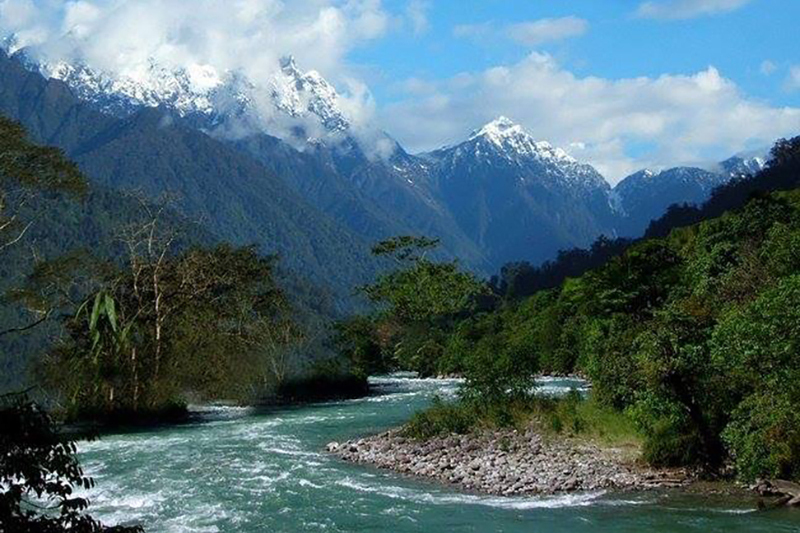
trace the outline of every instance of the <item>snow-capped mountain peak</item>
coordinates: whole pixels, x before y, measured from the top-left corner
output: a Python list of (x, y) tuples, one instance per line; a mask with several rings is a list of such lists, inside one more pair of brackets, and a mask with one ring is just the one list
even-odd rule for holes
[(280, 60), (281, 71), (270, 81), (271, 94), (277, 108), (293, 117), (303, 117), (311, 114), (317, 117), (329, 132), (343, 132), (350, 128), (350, 124), (340, 105), (340, 96), (333, 86), (315, 70), (303, 72), (299, 69), (293, 56), (287, 56)]
[(476, 130), (462, 143), (437, 150), (423, 156), (446, 170), (444, 174), (448, 180), (472, 174), (477, 177), (494, 181), (508, 180), (518, 183), (525, 187), (544, 187), (578, 197), (586, 197), (597, 193), (599, 198), (604, 198), (610, 188), (607, 182), (591, 165), (580, 163), (565, 151), (544, 141), (537, 141), (522, 126), (502, 116)]
[(520, 135), (525, 135), (523, 128), (505, 116), (501, 116), (496, 119), (486, 124), (482, 127), (471, 134), (468, 140), (472, 140), (479, 137), (484, 137), (496, 142), (501, 142), (503, 139)]
[(537, 141), (520, 125), (505, 116), (500, 116), (472, 133), (468, 141), (482, 141), (491, 144), (508, 157), (532, 156), (541, 159), (569, 163), (576, 163), (577, 161), (560, 148), (554, 147), (546, 141)]
[(61, 61), (52, 62), (44, 61), (34, 62), (28, 59), (29, 66), (36, 68), (45, 76), (62, 81), (71, 87), (80, 98), (98, 104), (104, 111), (117, 115), (130, 114), (139, 108), (165, 106), (182, 115), (196, 114), (211, 115), (217, 111), (216, 102), (223, 91), (243, 101), (244, 95), (235, 93), (235, 77), (230, 73), (221, 73), (211, 66), (194, 64), (172, 69), (151, 59), (146, 62), (128, 67), (124, 72), (113, 73), (93, 68), (85, 63)]
[[(8, 38), (1, 45), (8, 54), (15, 54), (27, 68), (67, 84), (79, 98), (93, 103), (105, 112), (119, 116), (127, 116), (144, 107), (165, 107), (182, 116), (202, 117), (201, 124), (211, 128), (231, 118), (247, 117), (247, 124), (258, 125), (267, 133), (281, 137), (294, 119), (299, 128), (290, 135), (304, 130), (310, 141), (328, 134), (340, 134), (350, 129), (350, 123), (340, 104), (342, 99), (334, 87), (316, 71), (301, 71), (293, 57), (289, 56), (282, 59), (273, 74), (266, 79), (252, 80), (240, 71), (221, 70), (207, 64), (191, 64), (179, 66), (163, 64), (152, 58), (139, 64), (127, 65), (121, 72), (96, 68), (79, 60), (49, 60), (40, 58), (36, 50), (15, 48), (14, 39)], [(290, 120), (281, 119), (281, 115)]]
[(720, 163), (719, 168), (714, 170), (730, 175), (732, 177), (737, 177), (755, 174), (761, 171), (766, 167), (769, 157), (767, 154), (761, 154), (757, 155), (740, 155), (734, 156)]

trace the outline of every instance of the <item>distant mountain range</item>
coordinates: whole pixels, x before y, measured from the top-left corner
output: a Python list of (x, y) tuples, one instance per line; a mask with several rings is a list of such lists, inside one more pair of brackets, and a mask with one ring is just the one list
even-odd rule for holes
[(565, 151), (535, 139), (520, 126), (503, 117), (481, 127), (461, 143), (424, 154), (410, 155), (388, 134), (353, 125), (335, 88), (316, 72), (302, 72), (293, 59), (284, 59), (273, 77), (258, 84), (235, 72), (218, 72), (207, 66), (169, 68), (150, 62), (122, 76), (96, 70), (82, 63), (36, 61), (36, 51), (15, 49), (10, 43), (0, 62), (0, 111), (23, 122), (40, 141), (63, 147), (97, 183), (116, 188), (138, 188), (154, 196), (168, 191), (178, 196), (188, 214), (205, 219), (211, 231), (234, 242), (255, 242), (266, 252), (279, 252), (289, 266), (316, 280), (320, 276), (334, 284), (341, 294), (370, 277), (379, 267), (369, 255), (369, 243), (397, 234), (424, 234), (442, 239), (444, 256), (455, 257), (480, 274), (492, 273), (508, 261), (525, 260), (537, 263), (553, 257), (559, 249), (590, 245), (598, 236), (637, 236), (672, 203), (700, 203), (718, 186), (738, 175), (755, 172), (765, 165), (765, 158), (732, 158), (711, 169), (687, 168), (636, 172), (613, 188), (592, 166), (574, 160)]
[(652, 220), (665, 212), (671, 204), (702, 204), (710, 195), (714, 188), (718, 187), (739, 176), (754, 174), (763, 169), (766, 163), (766, 157), (753, 157), (749, 158), (733, 157), (722, 162), (711, 170), (689, 167), (676, 167), (657, 172), (646, 170), (639, 171), (627, 177), (615, 186), (611, 193), (613, 201), (618, 212), (616, 228), (620, 236), (637, 237), (641, 235)]

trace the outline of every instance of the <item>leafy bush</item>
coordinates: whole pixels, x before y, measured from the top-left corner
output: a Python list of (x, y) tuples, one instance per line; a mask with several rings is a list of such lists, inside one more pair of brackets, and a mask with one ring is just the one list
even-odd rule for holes
[(3, 532), (38, 533), (141, 533), (142, 529), (138, 527), (106, 527), (86, 513), (89, 503), (87, 499), (75, 495), (76, 490), (94, 487), (93, 479), (85, 475), (76, 457), (76, 443), (62, 437), (51, 418), (41, 409), (23, 396), (7, 395), (0, 397), (0, 528)]
[(765, 478), (800, 479), (800, 414), (797, 410), (798, 396), (787, 393), (776, 392), (756, 394), (748, 398), (735, 410), (732, 420), (723, 433), (723, 439), (731, 451), (740, 477), (747, 480)]
[(766, 292), (744, 310), (729, 315), (715, 331), (712, 343), (712, 356), (718, 367), (728, 368), (728, 383), (734, 386), (740, 403), (733, 411), (731, 421), (723, 433), (723, 437), (736, 463), (739, 473), (746, 479), (775, 476), (800, 478), (800, 414), (797, 408), (800, 403), (800, 369), (797, 364), (800, 351), (800, 275), (795, 275), (781, 281), (776, 287)]
[(462, 402), (455, 403), (442, 401), (438, 396), (429, 408), (414, 415), (404, 427), (403, 432), (406, 436), (416, 439), (423, 440), (439, 435), (456, 434), (464, 434), (474, 430), (479, 419), (479, 414), (473, 405)]

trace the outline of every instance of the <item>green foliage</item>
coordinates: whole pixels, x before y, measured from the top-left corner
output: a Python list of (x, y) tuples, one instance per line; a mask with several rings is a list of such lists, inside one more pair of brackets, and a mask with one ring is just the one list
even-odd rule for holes
[[(542, 292), (487, 313), (473, 313), (456, 321), (439, 342), (444, 348), (441, 366), (466, 376), (461, 403), (441, 406), (416, 418), (409, 431), (419, 436), (525, 419), (525, 412), (547, 431), (584, 436), (619, 416), (625, 420), (623, 434), (641, 436), (643, 457), (654, 466), (694, 466), (714, 471), (732, 460), (741, 479), (776, 476), (800, 479), (800, 372), (797, 358), (800, 353), (800, 191), (756, 196), (740, 210), (671, 233), (668, 237), (638, 242), (597, 269), (563, 283), (560, 289)], [(593, 381), (591, 402), (564, 401), (547, 404), (527, 396), (535, 371), (584, 373)]]
[(425, 259), (419, 259), (407, 268), (394, 271), (379, 277), (375, 283), (363, 289), (371, 300), (386, 307), (386, 313), (404, 321), (430, 321), (442, 317), (454, 316), (472, 309), (478, 296), (485, 292), (484, 286), (471, 274), (463, 271), (454, 263), (435, 263)]
[(502, 333), (490, 333), (480, 337), (464, 355), (463, 366), (463, 374), (466, 380), (461, 392), (467, 400), (492, 405), (526, 398), (532, 390), (537, 370), (537, 359), (530, 354), (517, 352)]
[(272, 259), (260, 257), (253, 249), (220, 246), (212, 249), (195, 248), (175, 256), (165, 256), (157, 262), (134, 261), (132, 269), (116, 271), (110, 279), (100, 280), (104, 286), (65, 321), (69, 336), (53, 350), (43, 369), (46, 383), (61, 399), (70, 418), (100, 417), (105, 418), (123, 413), (144, 413), (168, 410), (181, 403), (183, 393), (190, 391), (204, 398), (248, 398), (265, 382), (267, 373), (286, 374), (278, 364), (276, 350), (293, 342), (298, 334), (284, 304), (283, 295), (274, 283)]
[(585, 398), (576, 392), (572, 392), (563, 399), (549, 400), (539, 400), (539, 408), (542, 414), (539, 414), (540, 424), (546, 432), (549, 428), (553, 432), (615, 446), (637, 446), (641, 440), (641, 435), (634, 422), (628, 414), (600, 404), (593, 398)]
[[(67, 159), (62, 151), (56, 148), (41, 146), (32, 142), (21, 125), (0, 115), (0, 186), (5, 191), (12, 184), (27, 189), (37, 189), (43, 191), (66, 191), (76, 193), (86, 193), (87, 182), (75, 164)], [(4, 202), (0, 202), (0, 209), (6, 207)]]
[(579, 368), (591, 377), (597, 402), (629, 413), (644, 437), (644, 458), (656, 465), (695, 465), (716, 470), (729, 455), (735, 459), (740, 477), (782, 474), (796, 476), (798, 451), (790, 400), (797, 397), (791, 354), (797, 354), (800, 331), (793, 318), (800, 295), (791, 289), (798, 266), (796, 240), (800, 234), (800, 204), (795, 193), (756, 198), (740, 211), (675, 232), (665, 239), (637, 244), (620, 257), (577, 280), (567, 281), (548, 311), (540, 311), (540, 316), (557, 316), (550, 339), (565, 339), (541, 344), (539, 352), (550, 360), (559, 349), (571, 350)]
[(371, 375), (384, 373), (390, 369), (391, 365), (384, 356), (375, 328), (374, 322), (369, 318), (357, 316), (336, 324), (333, 341), (338, 353), (342, 354), (350, 362), (352, 373), (360, 378), (365, 379)]
[(392, 256), (397, 261), (415, 261), (424, 258), (426, 252), (435, 248), (439, 245), (440, 241), (437, 239), (432, 239), (422, 236), (399, 236), (378, 243), (372, 249), (372, 253), (377, 256)]
[(479, 412), (474, 406), (464, 402), (447, 402), (436, 396), (432, 405), (425, 410), (414, 414), (402, 429), (405, 436), (420, 440), (425, 440), (439, 435), (458, 434), (465, 434), (475, 429), (480, 419)]
[(766, 291), (755, 301), (743, 309), (732, 312), (717, 326), (712, 339), (711, 357), (717, 367), (727, 367), (727, 386), (733, 389), (736, 400), (741, 399), (732, 414), (732, 420), (723, 433), (723, 437), (735, 460), (739, 472), (744, 478), (771, 477), (800, 478), (800, 412), (797, 408), (800, 397), (800, 368), (797, 363), (800, 352), (800, 274), (782, 279), (777, 286)]
[(377, 256), (394, 256), (398, 268), (379, 276), (375, 282), (361, 289), (378, 308), (372, 316), (358, 318), (339, 324), (337, 342), (340, 353), (349, 358), (357, 372), (380, 371), (396, 368), (415, 371), (427, 376), (457, 370), (449, 366), (448, 339), (454, 325), (461, 319), (477, 310), (482, 298), (488, 296), (488, 288), (472, 274), (464, 271), (454, 262), (435, 262), (425, 256), (438, 245), (438, 241), (422, 237), (404, 236), (378, 243), (372, 250)]
[[(723, 433), (723, 437), (734, 458), (737, 471), (742, 479), (751, 480), (763, 478), (800, 479), (800, 415), (797, 411), (798, 394), (796, 389), (788, 391), (768, 390), (747, 397), (733, 412), (731, 421)], [(795, 384), (800, 376), (794, 375)]]
[[(0, 391), (27, 388), (35, 378), (41, 379), (55, 395), (53, 403), (72, 416), (110, 417), (114, 413), (132, 420), (155, 413), (171, 415), (182, 412), (186, 399), (221, 398), (248, 401), (273, 393), (281, 382), (306, 369), (306, 361), (326, 352), (322, 342), (325, 318), (336, 314), (329, 294), (284, 269), (276, 273), (275, 258), (263, 256), (252, 249), (213, 245), (218, 239), (176, 212), (174, 203), (152, 202), (138, 193), (115, 192), (94, 184), (90, 189), (76, 167), (57, 149), (42, 147), (29, 141), (19, 126), (0, 117)], [(120, 163), (117, 170), (124, 173), (130, 169)], [(47, 137), (46, 132), (36, 129), (38, 138)], [(293, 305), (289, 306), (284, 292), (290, 295)], [(82, 169), (93, 167), (82, 159)], [(64, 136), (72, 126), (65, 123)], [(82, 131), (73, 141), (81, 142)]]
[(534, 425), (543, 434), (588, 440), (616, 446), (636, 446), (640, 441), (638, 430), (628, 415), (601, 405), (591, 399), (585, 399), (575, 391), (563, 398), (556, 399), (538, 396), (529, 396), (494, 403), (480, 402), (463, 399), (447, 402), (437, 397), (430, 408), (415, 414), (403, 428), (404, 434), (411, 438), (423, 440), (442, 435), (469, 433), (484, 428), (514, 428), (522, 431)]
[(280, 383), (276, 391), (278, 399), (285, 402), (304, 402), (329, 399), (361, 397), (368, 393), (368, 383), (366, 377), (353, 372), (340, 357), (335, 357), (314, 362), (302, 375), (290, 378)]
[(582, 355), (583, 364), (581, 368), (592, 378), (593, 392), (600, 403), (620, 410), (633, 403), (635, 392), (641, 388), (641, 378), (636, 371), (637, 366), (636, 361), (631, 355), (631, 348), (642, 327), (638, 321), (626, 315), (615, 315), (606, 319), (598, 317), (591, 321), (591, 326), (586, 329), (585, 351)]
[(32, 533), (102, 533), (137, 533), (143, 530), (138, 527), (106, 527), (86, 513), (89, 503), (86, 499), (75, 495), (76, 490), (94, 487), (94, 481), (85, 475), (76, 457), (76, 444), (60, 435), (50, 416), (22, 395), (2, 396), (0, 407), (0, 530), (5, 532)]

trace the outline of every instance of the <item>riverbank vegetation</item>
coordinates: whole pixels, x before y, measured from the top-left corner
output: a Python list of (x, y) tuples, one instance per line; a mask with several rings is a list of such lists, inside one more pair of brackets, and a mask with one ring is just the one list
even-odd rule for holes
[(640, 447), (641, 437), (633, 421), (623, 413), (601, 404), (593, 398), (586, 399), (576, 391), (564, 398), (553, 398), (531, 395), (511, 401), (488, 404), (471, 401), (449, 402), (439, 399), (429, 408), (415, 414), (402, 430), (403, 435), (420, 441), (443, 435), (456, 434), (466, 434), (476, 430), (499, 430), (511, 428), (521, 432), (534, 428), (542, 435), (559, 438), (575, 438), (613, 447)]
[[(721, 190), (702, 208), (676, 208), (651, 226), (652, 237), (620, 246), (597, 246), (601, 256), (611, 248), (618, 252), (598, 265), (586, 260), (589, 269), (524, 297), (525, 290), (494, 291), (496, 300), (478, 280), (460, 283), (423, 275), (432, 267), (424, 257), (379, 280), (377, 285), (391, 290), (366, 289), (380, 307), (374, 315), (352, 321), (341, 350), (360, 365), (393, 366), (429, 375), (459, 373), (466, 378), (458, 405), (437, 405), (411, 422), (406, 431), (422, 437), (442, 432), (461, 432), (487, 424), (513, 425), (522, 412), (537, 413), (541, 404), (529, 400), (537, 372), (582, 373), (593, 383), (592, 401), (600, 408), (592, 416), (567, 418), (567, 424), (602, 426), (602, 411), (608, 409), (629, 420), (642, 440), (643, 459), (655, 466), (688, 466), (715, 473), (731, 465), (742, 480), (760, 477), (800, 478), (800, 420), (796, 406), (800, 400), (800, 183), (800, 138), (776, 144), (768, 168), (753, 178), (737, 181)], [(447, 290), (451, 305), (431, 315), (408, 312), (436, 289)], [(430, 244), (407, 239), (403, 244), (415, 250), (411, 257)], [(437, 265), (451, 276), (459, 276), (457, 264)]]
[(59, 433), (58, 424), (48, 414), (22, 394), (0, 395), (0, 488), (0, 528), (3, 532), (46, 533), (68, 532), (77, 533), (143, 533), (143, 528), (136, 526), (106, 526), (87, 513), (89, 501), (75, 493), (95, 486), (93, 479), (85, 474), (76, 457), (76, 444)]
[[(253, 247), (232, 245), (218, 240), (201, 225), (185, 218), (168, 198), (152, 201), (135, 192), (120, 192), (94, 187), (59, 150), (37, 146), (16, 123), (0, 118), (0, 293), (0, 363), (3, 369), (1, 389), (20, 390), (36, 385), (35, 397), (65, 421), (92, 421), (108, 424), (146, 423), (184, 416), (188, 402), (231, 400), (246, 403), (295, 400), (312, 391), (315, 398), (365, 387), (365, 378), (354, 378), (348, 364), (324, 349), (327, 322), (334, 313), (324, 290), (309, 289), (308, 283), (281, 268), (279, 257), (263, 255)], [(319, 369), (325, 366), (324, 387), (298, 386), (306, 379), (319, 384)]]

